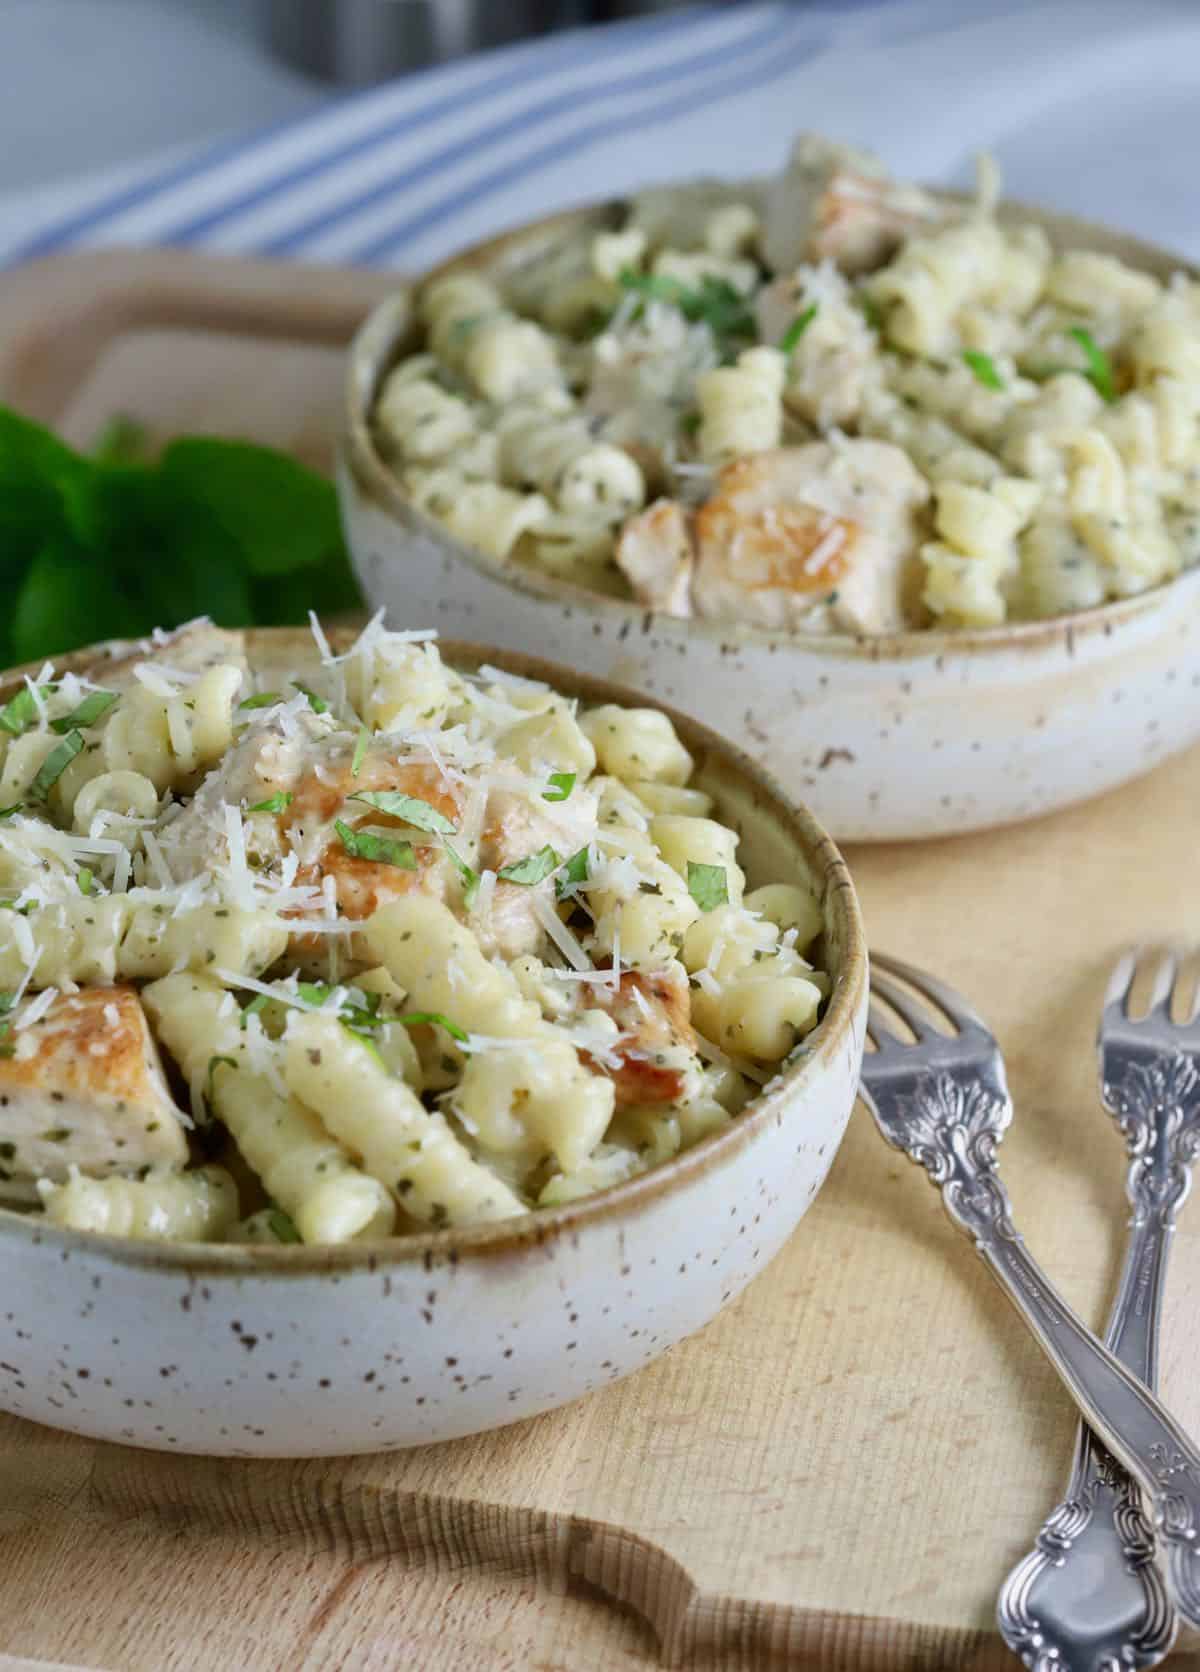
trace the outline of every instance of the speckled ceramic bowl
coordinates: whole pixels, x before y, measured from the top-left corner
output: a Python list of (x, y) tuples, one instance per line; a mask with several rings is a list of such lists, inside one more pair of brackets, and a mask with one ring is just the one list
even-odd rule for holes
[[(0, 1410), (87, 1435), (165, 1450), (223, 1455), (300, 1456), (360, 1452), (439, 1441), (494, 1427), (556, 1407), (632, 1372), (705, 1324), (765, 1266), (797, 1226), (827, 1174), (853, 1106), (863, 1046), (868, 963), (857, 903), (845, 864), (817, 822), (712, 732), (672, 715), (725, 819), (743, 834), (739, 856), (753, 881), (808, 877), (824, 904), (824, 959), (834, 979), (831, 1000), (805, 1055), (730, 1127), (648, 1174), (561, 1209), (539, 1211), (500, 1225), (400, 1237), (368, 1246), (310, 1249), (157, 1245), (61, 1230), (13, 1211), (0, 1211)], [(589, 701), (634, 701), (629, 693), (526, 658), (444, 643), (446, 659), (466, 667), (483, 660), (552, 683)], [(250, 634), (254, 665), (297, 665), (295, 629)]]
[[(432, 622), (448, 632), (486, 638), (513, 650), (536, 644), (587, 672), (626, 683), (719, 728), (808, 803), (839, 840), (881, 841), (943, 835), (1017, 821), (1096, 795), (1143, 772), (1200, 737), (1200, 570), (1138, 598), (1047, 621), (973, 632), (924, 631), (867, 639), (843, 635), (781, 635), (715, 622), (686, 622), (524, 570), (497, 567), (410, 506), (373, 441), (368, 416), (383, 374), (414, 341), (409, 291), (377, 307), (356, 337), (349, 363), (338, 485), (349, 542), (365, 593), (398, 626)], [(1091, 224), (1014, 204), (1005, 213), (1043, 225), (1056, 246), (1106, 250), (1164, 277), (1188, 265), (1169, 253)], [(619, 205), (606, 205), (555, 218), (480, 246), (451, 263), (500, 273), (575, 227), (612, 225)]]

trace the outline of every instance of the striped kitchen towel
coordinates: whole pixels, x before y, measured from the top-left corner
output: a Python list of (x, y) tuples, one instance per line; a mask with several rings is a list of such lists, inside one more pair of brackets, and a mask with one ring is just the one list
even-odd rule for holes
[(603, 28), (570, 31), (331, 100), (316, 113), (234, 139), (0, 202), (0, 265), (85, 246), (167, 244), (299, 260), (419, 268), (484, 235), (562, 206), (656, 180), (706, 173), (744, 175), (774, 170), (801, 127), (877, 148), (897, 172), (930, 181), (963, 183), (980, 148), (1000, 156), (1010, 193), (1113, 222), (1200, 257), (1193, 160), (1200, 141), (1200, 11), (1185, 0), (935, 0), (824, 0), (815, 4), (708, 5)]

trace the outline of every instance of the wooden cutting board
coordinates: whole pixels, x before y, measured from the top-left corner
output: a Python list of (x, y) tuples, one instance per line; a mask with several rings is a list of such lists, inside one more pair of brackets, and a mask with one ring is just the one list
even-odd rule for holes
[[(61, 1663), (116, 1672), (449, 1669), (812, 1668), (824, 1672), (999, 1672), (1014, 1664), (993, 1630), (994, 1593), (1065, 1484), (1074, 1418), (1058, 1386), (918, 1171), (884, 1146), (860, 1108), (827, 1185), (786, 1251), (710, 1328), (635, 1377), (573, 1407), (498, 1433), (417, 1452), (307, 1463), (210, 1461), (125, 1451), (0, 1417), (0, 1667)], [(1018, 1112), (1003, 1165), (1028, 1242), (1087, 1320), (1100, 1326), (1115, 1282), (1124, 1217), (1122, 1148), (1096, 1101), (1092, 1039), (1106, 975), (1119, 950), (1135, 939), (1200, 937), (1200, 750), (1120, 793), (1015, 831), (850, 852), (874, 945), (933, 968), (973, 998), (1005, 1045)], [(207, 429), (270, 440), (326, 465), (336, 421), (340, 349), (362, 312), (394, 282), (382, 275), (225, 263), (184, 254), (104, 254), (53, 261), (0, 281), (0, 396), (84, 443), (117, 411), (145, 421), (155, 433)], [(1171, 1275), (1162, 1380), (1167, 1399), (1194, 1432), (1200, 1428), (1200, 1207), (1184, 1213)]]

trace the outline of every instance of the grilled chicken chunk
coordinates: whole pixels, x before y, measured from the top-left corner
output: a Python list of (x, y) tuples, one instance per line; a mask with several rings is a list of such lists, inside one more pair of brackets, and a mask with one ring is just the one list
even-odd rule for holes
[(785, 273), (804, 262), (832, 259), (842, 271), (853, 275), (880, 267), (907, 234), (936, 224), (945, 214), (936, 201), (918, 187), (892, 180), (877, 157), (806, 133), (795, 142), (787, 168), (769, 187), (762, 243), (766, 264), (777, 273)]
[(906, 606), (920, 533), (917, 514), (930, 495), (927, 485), (900, 448), (868, 439), (773, 450), (736, 460), (720, 473), (716, 492), (697, 512), (695, 522), (697, 558), (691, 587), (696, 615), (740, 620), (769, 629), (786, 630), (807, 625), (871, 634), (899, 630), (906, 624)]
[(689, 1019), (690, 994), (683, 966), (675, 965), (652, 971), (628, 971), (621, 975), (616, 993), (605, 987), (589, 986), (580, 997), (585, 1007), (602, 1009), (622, 1030), (610, 1054), (611, 1060), (600, 1061), (582, 1053), (589, 1066), (614, 1081), (617, 1109), (651, 1103), (676, 1103), (683, 1097), (686, 1069), (694, 1062), (697, 1040)]
[(0, 1194), (25, 1194), (21, 1187), (38, 1177), (64, 1180), (71, 1164), (92, 1175), (131, 1171), (150, 1165), (183, 1165), (188, 1155), (180, 1114), (171, 1096), (138, 995), (130, 986), (92, 987), (55, 998), (42, 1018), (21, 1029), (19, 1010), (13, 1014), (3, 1044), (11, 1054), (0, 1056)]
[(635, 599), (650, 608), (685, 619), (691, 612), (690, 591), (693, 562), (693, 549), (685, 512), (675, 501), (661, 499), (624, 524), (616, 549), (615, 560), (630, 582)]

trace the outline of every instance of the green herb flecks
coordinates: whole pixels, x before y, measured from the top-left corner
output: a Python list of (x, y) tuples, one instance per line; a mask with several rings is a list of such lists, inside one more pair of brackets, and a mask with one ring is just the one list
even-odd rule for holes
[(307, 685), (297, 680), (293, 680), (292, 683), (295, 689), (306, 697), (310, 707), (315, 714), (322, 714), (328, 712), (329, 704)]
[(437, 1012), (412, 1012), (399, 1015), (396, 1020), (406, 1026), (430, 1025), (440, 1027), (453, 1038), (461, 1043), (466, 1043), (470, 1040), (468, 1033), (444, 1014)]
[(977, 350), (967, 349), (962, 352), (962, 360), (972, 372), (979, 383), (990, 390), (1001, 391), (1005, 388), (1005, 383), (991, 356)]
[(252, 696), (240, 702), (238, 706), (240, 710), (254, 710), (273, 706), (285, 700), (282, 693), (274, 691), (266, 691)]
[[(7, 704), (0, 708), (0, 728), (14, 736), (19, 736), (37, 720), (38, 708), (34, 695), (29, 685), (24, 685)], [(43, 699), (55, 692), (56, 686), (49, 684), (37, 687), (38, 695)]]
[(706, 274), (694, 289), (671, 276), (643, 274), (627, 268), (618, 273), (618, 281), (623, 289), (637, 293), (645, 299), (663, 302), (679, 310), (691, 323), (707, 323), (719, 345), (727, 354), (738, 342), (743, 346), (756, 342), (758, 334), (755, 317), (746, 297), (725, 280)]
[(71, 762), (84, 749), (84, 738), (78, 730), (72, 730), (49, 753), (30, 785), (29, 794), (35, 800), (43, 800)]
[(474, 905), (480, 883), (480, 876), (461, 856), (450, 843), (445, 842), (445, 851), (458, 872), (463, 885), (463, 900), (468, 910)]
[(806, 307), (791, 323), (779, 341), (778, 348), (785, 355), (791, 354), (816, 316), (819, 310), (819, 302), (813, 302)]
[(549, 802), (561, 802), (566, 800), (570, 795), (576, 783), (577, 775), (572, 772), (557, 772), (550, 775), (548, 780), (550, 788), (542, 792), (542, 798)]
[(347, 854), (351, 857), (378, 863), (389, 864), (405, 870), (417, 870), (417, 861), (412, 845), (406, 840), (393, 840), (353, 829), (340, 820), (334, 820), (334, 827)]
[(259, 993), (241, 1009), (240, 1026), (244, 1031), (251, 1016), (260, 1015), (271, 1001), (268, 995), (264, 993)]
[(689, 893), (702, 912), (708, 913), (719, 906), (727, 904), (729, 899), (726, 869), (721, 866), (695, 863), (689, 859), (687, 867), (687, 884)]
[(279, 814), (285, 811), (291, 804), (294, 798), (293, 793), (280, 791), (268, 798), (247, 808), (248, 813), (264, 812), (274, 814)]
[(357, 777), (359, 773), (366, 755), (370, 739), (370, 732), (366, 725), (361, 725), (353, 754), (351, 766), (351, 777)]
[(18, 802), (4, 808), (0, 808), (0, 821), (3, 821), (16, 815), (22, 811), (24, 806), (24, 802)]
[(281, 1208), (273, 1207), (266, 1213), (266, 1223), (274, 1239), (281, 1244), (299, 1244), (302, 1239), (292, 1219)]
[(80, 704), (68, 715), (51, 721), (51, 727), (55, 733), (62, 735), (74, 729), (86, 729), (101, 719), (118, 700), (117, 692), (98, 690), (88, 694)]
[(560, 900), (576, 892), (579, 885), (587, 881), (589, 874), (589, 849), (585, 845), (568, 858), (561, 867), (556, 882), (556, 894)]
[(215, 1072), (218, 1066), (225, 1065), (237, 1070), (239, 1065), (236, 1058), (228, 1055), (215, 1055), (210, 1058), (208, 1063), (205, 1084), (205, 1101), (211, 1105), (214, 1100), (214, 1082)]
[(15, 1043), (11, 1037), (11, 1022), (7, 1018), (17, 1002), (17, 994), (11, 991), (0, 991), (0, 1058), (12, 1057), (15, 1050)]
[(394, 817), (413, 827), (429, 832), (444, 834), (454, 834), (455, 826), (445, 815), (424, 800), (396, 791), (367, 792), (354, 793), (349, 799), (361, 802), (389, 816)]
[(1071, 327), (1067, 334), (1082, 348), (1087, 361), (1086, 375), (1104, 401), (1111, 404), (1116, 401), (1117, 395), (1112, 367), (1109, 357), (1097, 344), (1089, 332), (1084, 327)]
[(534, 886), (552, 874), (561, 864), (560, 856), (550, 845), (545, 846), (521, 860), (499, 869), (496, 876), (502, 880), (527, 886)]
[(76, 874), (79, 890), (82, 895), (89, 896), (95, 893), (95, 883), (93, 871), (85, 866), (80, 866)]

